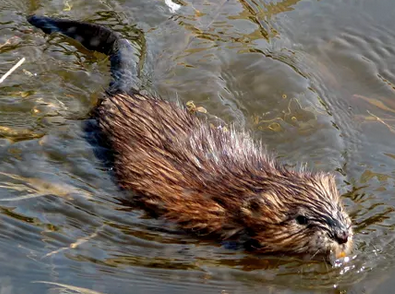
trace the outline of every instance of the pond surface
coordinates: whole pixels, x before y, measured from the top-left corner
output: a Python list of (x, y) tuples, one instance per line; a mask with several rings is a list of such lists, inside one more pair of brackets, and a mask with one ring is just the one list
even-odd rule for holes
[[(330, 293), (390, 293), (395, 286), (395, 211), (395, 7), (392, 0), (373, 1), (367, 0), (288, 0), (280, 1), (258, 0), (180, 0), (175, 4), (168, 0), (0, 0), (0, 77), (23, 57), (27, 60), (0, 85), (0, 293)], [(143, 212), (122, 206), (117, 199), (125, 197), (84, 138), (82, 126), (110, 79), (108, 60), (103, 55), (91, 52), (60, 36), (45, 37), (42, 32), (31, 28), (24, 18), (32, 13), (80, 19), (108, 25), (141, 47), (141, 78), (144, 89), (170, 100), (193, 101), (212, 115), (249, 130), (290, 166), (305, 162), (310, 169), (331, 171), (337, 174), (338, 185), (355, 225), (355, 250), (349, 262), (338, 267), (277, 257), (262, 257), (224, 248), (217, 244), (177, 232), (166, 222), (146, 217)]]

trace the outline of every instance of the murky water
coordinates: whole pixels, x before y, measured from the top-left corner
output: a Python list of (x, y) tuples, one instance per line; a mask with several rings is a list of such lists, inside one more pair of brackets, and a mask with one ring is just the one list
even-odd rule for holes
[[(395, 192), (395, 7), (392, 0), (309, 1), (227, 0), (178, 1), (180, 8), (174, 12), (163, 0), (0, 0), (0, 76), (24, 56), (27, 60), (0, 85), (0, 293), (389, 293), (395, 286), (392, 276), (395, 271)], [(104, 56), (85, 50), (71, 41), (58, 36), (46, 37), (28, 25), (24, 17), (32, 12), (92, 21), (110, 26), (142, 47), (141, 78), (146, 90), (168, 99), (192, 100), (211, 114), (249, 129), (290, 165), (306, 161), (310, 168), (333, 171), (337, 174), (339, 186), (355, 225), (356, 249), (349, 263), (336, 267), (281, 258), (256, 256), (224, 248), (215, 243), (197, 239), (174, 230), (170, 224), (143, 216), (143, 212), (122, 206), (117, 199), (123, 196), (85, 139), (81, 126), (109, 81), (109, 62)]]

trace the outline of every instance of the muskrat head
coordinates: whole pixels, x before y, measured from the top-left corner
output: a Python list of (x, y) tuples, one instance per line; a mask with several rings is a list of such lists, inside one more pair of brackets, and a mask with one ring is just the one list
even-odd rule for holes
[(351, 251), (352, 243), (352, 231), (350, 218), (344, 210), (335, 183), (333, 176), (326, 174), (302, 174), (290, 173), (287, 177), (281, 176), (271, 183), (265, 183), (265, 191), (246, 200), (241, 210), (241, 215), (247, 229), (248, 243), (256, 250), (266, 253), (280, 253), (301, 255), (306, 259), (323, 258), (330, 261), (345, 256)]

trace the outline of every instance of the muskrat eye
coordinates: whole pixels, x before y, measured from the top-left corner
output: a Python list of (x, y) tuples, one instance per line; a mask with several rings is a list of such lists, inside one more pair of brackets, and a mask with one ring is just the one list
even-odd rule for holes
[(306, 225), (308, 223), (308, 219), (304, 216), (302, 215), (298, 215), (296, 218), (296, 222), (301, 225)]

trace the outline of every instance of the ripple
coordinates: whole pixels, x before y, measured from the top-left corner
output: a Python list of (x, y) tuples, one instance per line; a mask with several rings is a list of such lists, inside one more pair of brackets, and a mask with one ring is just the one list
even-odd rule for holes
[[(394, 152), (395, 39), (393, 18), (389, 12), (393, 5), (391, 1), (376, 3), (369, 1), (236, 1), (176, 2), (182, 6), (176, 13), (170, 12), (164, 1), (74, 3), (68, 11), (63, 0), (33, 4), (20, 0), (1, 4), (0, 45), (12, 39), (11, 44), (0, 48), (3, 72), (23, 56), (28, 59), (21, 70), (12, 74), (0, 88), (0, 193), (0, 257), (3, 261), (0, 271), (1, 288), (14, 293), (34, 293), (71, 291), (107, 293), (175, 293), (272, 293), (358, 293), (367, 292), (384, 293), (392, 283), (394, 240), (395, 199), (393, 195), (395, 169)], [(132, 196), (119, 190), (109, 170), (96, 158), (91, 146), (85, 141), (81, 123), (100, 96), (109, 79), (107, 59), (80, 48), (60, 36), (46, 38), (28, 26), (21, 11), (29, 11), (39, 6), (39, 12), (106, 23), (129, 38), (140, 38), (142, 47), (147, 51), (143, 56), (142, 77), (148, 91), (157, 92), (167, 99), (192, 100), (196, 106), (205, 108), (211, 116), (250, 130), (290, 166), (305, 161), (313, 168), (338, 172), (338, 181), (354, 223), (356, 248), (349, 261), (330, 268), (325, 264), (280, 257), (257, 256), (226, 248), (215, 242), (187, 235), (163, 220), (150, 218), (141, 211), (128, 207), (121, 200)]]

